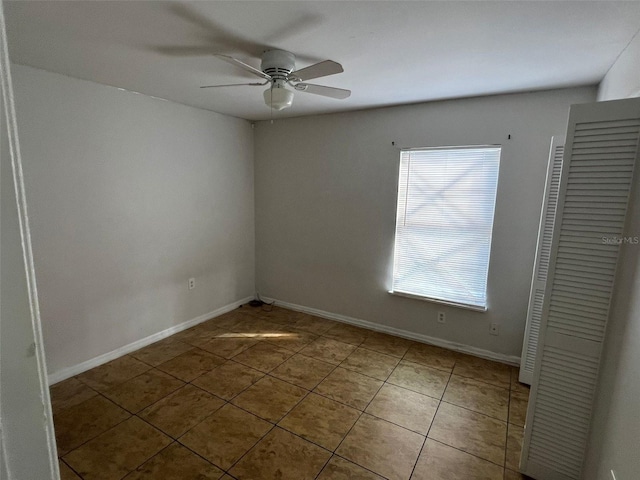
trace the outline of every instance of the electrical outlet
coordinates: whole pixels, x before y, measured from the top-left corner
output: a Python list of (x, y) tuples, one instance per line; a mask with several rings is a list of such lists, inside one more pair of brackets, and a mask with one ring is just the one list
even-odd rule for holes
[(492, 335), (496, 335), (496, 337), (499, 333), (499, 325), (496, 323), (491, 323), (490, 325), (490, 329), (489, 333)]
[(439, 311), (438, 313), (438, 317), (437, 319), (438, 323), (444, 324), (446, 321), (446, 317), (445, 312)]
[(189, 278), (188, 283), (188, 287), (190, 290), (195, 288), (195, 278)]

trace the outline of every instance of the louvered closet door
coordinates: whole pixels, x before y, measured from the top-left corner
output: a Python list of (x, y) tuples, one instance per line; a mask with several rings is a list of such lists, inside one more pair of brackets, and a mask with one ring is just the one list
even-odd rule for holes
[(624, 237), (624, 227), (633, 171), (638, 161), (638, 144), (640, 133), (640, 99), (625, 100), (573, 106), (570, 113), (549, 267), (531, 396), (527, 416), (521, 466), (522, 472), (540, 480), (580, 480), (590, 424), (602, 348), (614, 284), (619, 245), (614, 239)]
[(528, 307), (526, 325), (519, 376), (520, 382), (528, 384), (532, 383), (544, 298), (550, 258), (554, 223), (557, 203), (565, 140), (564, 137), (553, 137), (551, 143), (545, 189), (542, 206), (535, 260)]

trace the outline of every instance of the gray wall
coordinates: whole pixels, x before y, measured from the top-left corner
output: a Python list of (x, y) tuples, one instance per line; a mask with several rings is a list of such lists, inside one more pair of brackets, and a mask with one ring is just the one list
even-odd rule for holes
[[(287, 302), (365, 320), (506, 355), (520, 356), (543, 190), (551, 136), (565, 133), (569, 104), (595, 101), (595, 88), (579, 88), (534, 93), (475, 98), (357, 112), (288, 119), (257, 123), (255, 134), (256, 184), (257, 291), (262, 295)], [(404, 147), (485, 144), (503, 144), (488, 285), (489, 312), (482, 313), (389, 295), (395, 220), (399, 151), (391, 142)], [(499, 322), (500, 336), (489, 336), (489, 323)], [(435, 322), (438, 310), (447, 312), (447, 324)]]
[(609, 70), (599, 86), (598, 93), (598, 101), (612, 100), (640, 96), (640, 31), (639, 31)]
[[(21, 133), (28, 200), (30, 208), (37, 279), (39, 285), (43, 327), (49, 372), (55, 373), (254, 294), (254, 257), (253, 134), (249, 122), (16, 64), (14, 69), (18, 121)], [(195, 276), (197, 288), (188, 291), (187, 280)]]
[[(619, 270), (616, 280), (616, 291), (607, 332), (600, 375), (598, 396), (595, 408), (585, 471), (585, 480), (611, 480), (610, 471), (614, 469), (618, 480), (636, 479), (640, 470), (640, 458), (638, 454), (640, 434), (640, 318), (640, 244), (628, 244), (623, 247), (619, 263)], [(639, 34), (610, 70), (600, 86), (598, 98), (604, 100), (624, 98), (640, 94), (640, 36)], [(634, 195), (630, 206), (626, 235), (640, 238), (640, 165), (636, 165), (634, 180)]]

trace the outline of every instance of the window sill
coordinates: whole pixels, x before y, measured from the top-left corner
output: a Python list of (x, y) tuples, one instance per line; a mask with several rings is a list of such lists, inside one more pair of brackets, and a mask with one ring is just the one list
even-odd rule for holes
[(452, 302), (444, 300), (412, 294), (396, 291), (388, 291), (389, 294), (417, 300), (426, 301), (434, 303), (476, 311), (483, 313), (487, 311), (487, 307), (482, 307), (474, 305)]

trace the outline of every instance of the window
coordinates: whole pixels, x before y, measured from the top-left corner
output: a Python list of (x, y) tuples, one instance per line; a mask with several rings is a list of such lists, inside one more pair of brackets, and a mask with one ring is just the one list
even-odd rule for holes
[(484, 310), (487, 306), (486, 289), (501, 146), (473, 146), (469, 147), (424, 148), (401, 151), (399, 180), (392, 293), (417, 297)]

